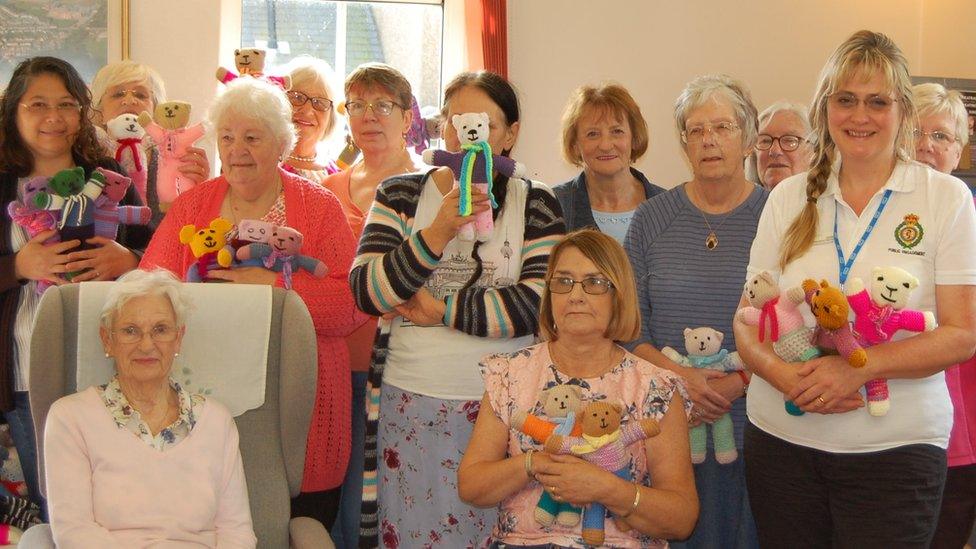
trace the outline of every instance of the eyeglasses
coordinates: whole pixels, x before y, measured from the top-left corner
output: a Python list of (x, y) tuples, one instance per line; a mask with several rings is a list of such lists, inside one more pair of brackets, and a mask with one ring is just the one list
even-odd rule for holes
[(781, 150), (788, 152), (796, 150), (804, 140), (803, 138), (792, 135), (783, 135), (775, 138), (766, 134), (759, 134), (756, 145), (756, 149), (764, 151), (770, 149), (775, 142), (778, 142)]
[(888, 111), (892, 106), (896, 99), (882, 95), (873, 94), (861, 99), (849, 92), (837, 92), (829, 96), (830, 103), (834, 108), (844, 111), (851, 111), (857, 108), (860, 103), (864, 102), (868, 110), (875, 113), (882, 113)]
[(383, 116), (390, 116), (395, 106), (405, 110), (407, 109), (392, 101), (386, 100), (380, 100), (373, 103), (369, 103), (362, 101), (353, 101), (345, 103), (345, 109), (350, 116), (363, 116), (367, 108), (371, 108), (376, 115)]
[(939, 130), (935, 130), (930, 132), (926, 132), (916, 128), (913, 133), (916, 140), (921, 141), (922, 137), (929, 137), (933, 142), (935, 144), (942, 147), (948, 147), (954, 142), (958, 140), (953, 134)]
[(63, 101), (53, 105), (47, 103), (42, 101), (34, 101), (27, 104), (23, 103), (19, 104), (32, 115), (44, 115), (51, 111), (55, 111), (60, 115), (64, 116), (79, 115), (82, 108), (80, 104), (74, 101)]
[[(133, 344), (141, 342), (146, 333), (140, 328), (133, 325), (129, 325), (112, 331), (118, 342), (125, 344)], [(149, 336), (153, 342), (166, 343), (174, 341), (177, 337), (178, 331), (175, 326), (168, 324), (157, 324), (150, 329)]]
[(326, 112), (330, 110), (333, 104), (333, 101), (327, 98), (321, 97), (311, 97), (301, 92), (295, 91), (288, 91), (287, 94), (289, 101), (293, 107), (300, 107), (311, 100), (313, 110), (314, 109), (321, 112)]
[(579, 283), (585, 293), (593, 295), (599, 295), (606, 294), (613, 286), (611, 281), (601, 278), (591, 277), (580, 280), (575, 280), (569, 277), (554, 277), (550, 279), (548, 284), (550, 292), (558, 294), (566, 294), (571, 292), (576, 284)]
[(150, 95), (147, 91), (140, 89), (119, 89), (108, 95), (110, 98), (118, 100), (123, 99), (126, 95), (130, 95), (135, 99), (141, 102), (148, 102), (150, 99)]
[(736, 123), (726, 121), (715, 124), (706, 124), (688, 128), (680, 134), (682, 142), (686, 144), (691, 143), (697, 143), (702, 141), (707, 133), (713, 134), (717, 139), (728, 139), (731, 135), (740, 128)]

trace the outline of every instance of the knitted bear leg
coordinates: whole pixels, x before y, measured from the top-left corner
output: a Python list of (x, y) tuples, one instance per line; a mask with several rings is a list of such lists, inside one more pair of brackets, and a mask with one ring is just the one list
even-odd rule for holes
[(707, 442), (706, 441), (707, 433), (705, 424), (701, 424), (693, 428), (689, 432), (691, 452), (691, 460), (693, 464), (699, 464), (704, 462)]
[(475, 226), (473, 221), (461, 226), (458, 230), (457, 234), (457, 238), (462, 241), (471, 242), (475, 240)]
[(547, 490), (543, 492), (539, 499), (534, 512), (534, 517), (537, 522), (544, 526), (549, 526), (553, 524), (559, 509), (560, 504), (553, 499)]
[(734, 439), (733, 426), (730, 414), (725, 414), (712, 424), (712, 434), (715, 451), (716, 461), (720, 464), (727, 464), (736, 460), (738, 455)]
[(865, 385), (868, 403), (868, 410), (871, 415), (878, 417), (885, 416), (890, 408), (889, 393), (886, 379), (882, 378), (872, 380), (868, 381)]
[(599, 503), (594, 502), (587, 506), (583, 509), (582, 526), (582, 537), (585, 543), (589, 545), (598, 546), (602, 545), (605, 539), (604, 522), (606, 514), (605, 506)]
[(559, 505), (558, 512), (555, 519), (555, 522), (560, 525), (570, 527), (575, 526), (580, 523), (581, 517), (582, 509), (565, 502)]

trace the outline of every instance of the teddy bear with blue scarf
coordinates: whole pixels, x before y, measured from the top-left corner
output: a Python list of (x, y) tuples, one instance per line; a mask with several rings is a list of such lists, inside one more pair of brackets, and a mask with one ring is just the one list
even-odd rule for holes
[[(671, 347), (664, 347), (661, 352), (669, 359), (683, 366), (727, 372), (743, 370), (744, 366), (737, 352), (730, 352), (721, 348), (724, 337), (724, 333), (709, 327), (687, 328), (683, 331), (687, 355), (683, 355)], [(716, 461), (721, 464), (727, 464), (736, 460), (738, 456), (733, 433), (733, 426), (730, 414), (726, 413), (711, 425)], [(707, 444), (707, 425), (703, 423), (690, 429), (691, 459), (692, 463), (697, 464), (704, 462)]]

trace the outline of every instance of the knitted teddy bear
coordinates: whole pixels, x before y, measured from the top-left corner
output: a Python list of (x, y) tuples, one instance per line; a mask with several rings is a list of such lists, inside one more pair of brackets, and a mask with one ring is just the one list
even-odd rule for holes
[[(576, 422), (577, 415), (582, 407), (582, 389), (576, 385), (560, 384), (541, 392), (542, 409), (548, 421), (520, 410), (512, 416), (512, 428), (532, 437), (537, 443), (542, 444), (553, 434), (565, 436), (580, 436), (582, 432), (582, 424)], [(538, 501), (534, 514), (536, 521), (545, 526), (549, 526), (554, 522), (564, 526), (574, 526), (579, 522), (581, 509), (566, 502), (557, 503), (547, 491), (543, 491)]]
[(105, 185), (102, 193), (95, 201), (94, 227), (96, 235), (113, 240), (117, 239), (118, 225), (147, 225), (151, 218), (151, 209), (146, 206), (120, 206), (119, 202), (123, 199), (132, 182), (130, 178), (103, 168), (96, 168), (96, 171), (102, 175), (105, 181)]
[(492, 192), (493, 177), (495, 171), (510, 177), (521, 177), (525, 171), (524, 165), (504, 156), (494, 155), (488, 142), (490, 131), (488, 113), (464, 113), (454, 115), (451, 121), (457, 133), (462, 152), (452, 153), (442, 150), (426, 149), (422, 156), (424, 162), (432, 166), (445, 166), (451, 169), (455, 177), (455, 188), (460, 188), (459, 213), (465, 217), (472, 214), (472, 189), (476, 188), (488, 195), (491, 208), (477, 214), (473, 221), (461, 226), (457, 234), (461, 241), (485, 241), (490, 238), (493, 228), (492, 209), (499, 207)]
[[(267, 245), (275, 228), (274, 224), (266, 221), (249, 219), (244, 219), (239, 222), (237, 226), (236, 236), (231, 239), (230, 245), (235, 251), (235, 259), (236, 257), (236, 251), (249, 244), (255, 243)], [(257, 258), (253, 257), (246, 260), (237, 260), (236, 266), (263, 266), (263, 258)]]
[(209, 271), (221, 268), (228, 268), (232, 264), (233, 254), (227, 246), (226, 235), (233, 225), (227, 219), (217, 217), (206, 227), (197, 228), (192, 224), (184, 225), (179, 234), (180, 243), (189, 245), (192, 254), (197, 259), (190, 266), (185, 274), (185, 282), (204, 282), (209, 281)]
[[(752, 277), (745, 285), (745, 294), (751, 306), (740, 308), (736, 314), (741, 321), (748, 325), (759, 325), (759, 342), (765, 342), (767, 323), (774, 351), (780, 358), (787, 362), (803, 362), (820, 356), (820, 352), (812, 343), (813, 329), (806, 326), (798, 305), (804, 302), (803, 288), (795, 287), (781, 293), (779, 288), (771, 273), (765, 271)], [(789, 414), (799, 416), (805, 413), (791, 401), (787, 401), (784, 406)]]
[[(729, 353), (727, 349), (722, 349), (721, 345), (724, 339), (724, 334), (709, 327), (687, 328), (683, 331), (687, 356), (681, 354), (671, 347), (664, 347), (661, 351), (666, 357), (683, 366), (727, 372), (742, 370), (744, 366), (737, 352)], [(721, 464), (727, 464), (736, 460), (738, 455), (734, 439), (733, 426), (730, 414), (726, 413), (713, 423), (711, 427), (716, 461)], [(707, 424), (703, 423), (689, 430), (692, 463), (697, 464), (704, 462), (707, 445)]]
[(329, 270), (322, 261), (299, 253), (303, 242), (303, 235), (295, 229), (285, 226), (275, 226), (267, 244), (253, 243), (247, 245), (236, 251), (237, 260), (247, 260), (254, 258), (262, 259), (264, 267), (283, 274), (283, 284), (286, 289), (291, 289), (292, 275), (298, 269), (304, 269), (317, 278), (324, 278)]
[[(936, 326), (936, 320), (932, 311), (920, 311), (905, 308), (912, 292), (919, 284), (918, 279), (903, 269), (892, 266), (876, 267), (871, 271), (873, 279), (869, 292), (860, 278), (852, 278), (847, 287), (847, 300), (855, 315), (854, 330), (860, 344), (866, 347), (886, 342), (899, 330), (906, 330), (915, 332), (932, 331)], [(887, 382), (881, 378), (868, 381), (865, 385), (868, 410), (872, 416), (885, 416), (890, 406)]]
[(846, 297), (840, 289), (829, 285), (826, 280), (822, 280), (819, 285), (813, 279), (805, 279), (802, 284), (805, 295), (805, 299), (817, 321), (817, 328), (814, 334), (814, 343), (820, 347), (830, 349), (836, 349), (848, 362), (852, 367), (859, 368), (865, 366), (867, 361), (866, 353), (855, 337), (848, 321), (849, 307)]
[(235, 65), (239, 73), (238, 75), (222, 67), (218, 67), (216, 71), (216, 77), (219, 82), (226, 84), (242, 76), (249, 76), (265, 80), (287, 91), (291, 88), (291, 76), (272, 76), (263, 74), (266, 58), (266, 51), (259, 48), (241, 48), (235, 50)]
[[(624, 408), (618, 404), (604, 402), (591, 402), (585, 406), (578, 421), (582, 422), (582, 435), (578, 437), (553, 434), (547, 440), (544, 447), (546, 452), (553, 454), (569, 454), (577, 456), (614, 474), (625, 480), (630, 481), (629, 460), (624, 450), (631, 444), (660, 434), (660, 426), (656, 420), (649, 418), (633, 421), (622, 427), (620, 426)], [(604, 519), (607, 511), (604, 505), (594, 501), (583, 510), (582, 539), (586, 544), (598, 546), (603, 544), (605, 537)], [(617, 518), (618, 528), (625, 531), (630, 528), (624, 520)]]
[(86, 240), (95, 236), (94, 223), (95, 200), (102, 194), (105, 180), (101, 173), (94, 171), (86, 182), (84, 170), (81, 166), (60, 171), (51, 178), (48, 185), (51, 192), (39, 191), (34, 196), (34, 205), (38, 208), (48, 210), (60, 210), (60, 216), (57, 224), (62, 240), (77, 239), (81, 241), (81, 249), (91, 248)]
[(139, 121), (139, 116), (128, 113), (124, 113), (106, 122), (106, 132), (115, 148), (115, 160), (121, 164), (130, 178), (144, 204), (148, 204), (147, 195), (147, 160), (145, 152), (141, 145), (146, 133)]
[(191, 104), (180, 101), (169, 101), (157, 105), (154, 111), (154, 117), (144, 110), (139, 116), (138, 121), (156, 144), (159, 155), (159, 164), (156, 179), (156, 192), (161, 210), (165, 211), (178, 196), (194, 186), (195, 182), (188, 178), (179, 171), (180, 159), (186, 154), (189, 147), (204, 135), (204, 127), (202, 123), (189, 126)]
[[(8, 204), (8, 214), (13, 221), (25, 229), (28, 239), (32, 239), (39, 233), (57, 228), (60, 213), (56, 210), (47, 210), (39, 208), (35, 205), (34, 198), (39, 192), (48, 192), (48, 177), (39, 176), (37, 177), (20, 179), (18, 186), (21, 199), (12, 201)], [(46, 280), (37, 280), (36, 294), (41, 294), (53, 284)], [(60, 241), (60, 234), (56, 233), (45, 241), (44, 244), (52, 244)]]

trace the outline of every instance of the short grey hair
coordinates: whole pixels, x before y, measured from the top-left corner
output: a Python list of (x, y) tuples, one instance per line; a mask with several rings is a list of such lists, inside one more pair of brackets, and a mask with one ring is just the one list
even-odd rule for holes
[(90, 88), (92, 99), (92, 107), (94, 111), (101, 111), (101, 102), (107, 89), (111, 87), (130, 82), (146, 82), (150, 89), (154, 106), (166, 101), (166, 95), (164, 83), (159, 73), (147, 65), (128, 60), (124, 60), (104, 65), (96, 74), (92, 81)]
[(699, 76), (687, 84), (675, 102), (674, 115), (677, 128), (679, 133), (686, 131), (686, 119), (690, 112), (699, 107), (716, 94), (722, 94), (732, 103), (738, 124), (742, 128), (744, 144), (747, 149), (752, 148), (755, 144), (758, 133), (757, 110), (751, 98), (751, 94), (742, 82), (727, 75), (719, 74)]
[(333, 102), (332, 107), (329, 111), (329, 124), (323, 135), (322, 140), (326, 139), (334, 130), (336, 123), (336, 106), (340, 100), (336, 95), (336, 76), (331, 66), (324, 60), (308, 55), (300, 55), (291, 60), (283, 69), (291, 76), (292, 89), (306, 86), (319, 87), (325, 90), (327, 98)]
[(292, 122), (293, 111), (284, 91), (279, 87), (263, 80), (250, 77), (239, 77), (228, 84), (223, 92), (218, 95), (210, 106), (207, 119), (210, 132), (215, 134), (223, 122), (232, 117), (237, 117), (257, 121), (265, 126), (279, 145), (282, 158), (288, 155), (292, 150), (296, 141), (296, 131)]
[(968, 117), (960, 92), (946, 89), (943, 85), (936, 83), (923, 83), (912, 86), (913, 97), (919, 119), (926, 116), (949, 114), (954, 122), (954, 132), (962, 146), (966, 146), (969, 140)]
[(163, 296), (168, 298), (173, 308), (177, 327), (184, 327), (187, 312), (191, 309), (191, 304), (183, 288), (182, 284), (173, 273), (160, 267), (151, 271), (136, 269), (126, 273), (117, 279), (108, 293), (99, 317), (100, 325), (107, 330), (111, 331), (115, 318), (129, 300), (137, 297), (158, 296)]
[(790, 102), (786, 100), (781, 100), (774, 103), (762, 111), (758, 116), (758, 127), (760, 128), (780, 112), (788, 112), (793, 114), (800, 120), (803, 127), (803, 134), (799, 136), (809, 140), (812, 138), (812, 127), (809, 121), (808, 116), (809, 109), (806, 105)]

